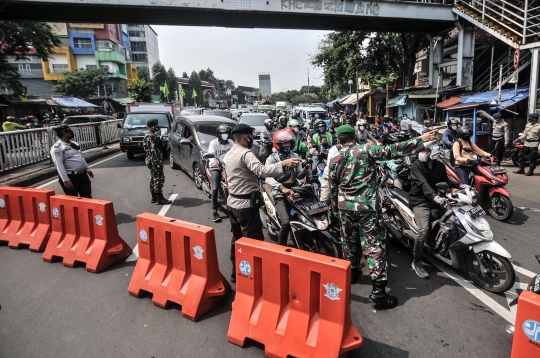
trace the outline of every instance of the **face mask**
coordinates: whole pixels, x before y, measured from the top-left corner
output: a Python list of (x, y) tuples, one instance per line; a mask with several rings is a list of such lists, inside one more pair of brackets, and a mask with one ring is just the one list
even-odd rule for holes
[(291, 146), (289, 145), (285, 146), (283, 146), (281, 147), (281, 151), (286, 154), (289, 154), (291, 149)]
[(298, 133), (299, 131), (299, 127), (293, 127), (295, 133)]
[(326, 128), (324, 127), (319, 127), (318, 129), (320, 133), (325, 133)]
[(427, 162), (428, 158), (428, 155), (424, 153), (419, 153), (418, 160), (419, 158), (419, 161), (423, 162)]
[(358, 127), (361, 129), (359, 130), (363, 130), (362, 131), (366, 129), (366, 128), (367, 127), (363, 126)]
[(228, 134), (221, 134), (220, 136), (223, 141), (227, 141), (229, 136)]
[(456, 130), (457, 129), (457, 125), (453, 125), (451, 126), (452, 130)]
[(247, 143), (247, 148), (250, 149), (252, 148), (253, 144), (253, 139), (247, 136), (245, 137), (244, 138)]
[(273, 124), (271, 123), (266, 123), (265, 126), (269, 129), (273, 128)]

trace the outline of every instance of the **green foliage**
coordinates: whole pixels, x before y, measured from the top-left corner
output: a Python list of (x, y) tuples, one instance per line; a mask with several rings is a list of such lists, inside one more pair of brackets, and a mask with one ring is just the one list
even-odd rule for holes
[[(185, 104), (189, 103), (189, 105), (195, 105), (196, 103), (197, 98), (200, 98), (199, 102), (203, 100), (201, 82), (200, 78), (197, 72), (193, 71), (190, 76), (189, 79), (186, 93), (187, 97), (191, 99), (185, 101)], [(193, 98), (192, 97), (193, 90), (195, 90), (197, 97)]]
[(88, 98), (97, 94), (98, 86), (104, 86), (109, 74), (106, 68), (95, 69), (77, 70), (73, 72), (69, 72), (61, 79), (57, 83), (52, 89), (55, 92), (61, 93), (66, 96), (84, 99)]
[(144, 66), (142, 66), (137, 69), (138, 75), (138, 79), (143, 80), (147, 82), (149, 82), (150, 78), (150, 73), (148, 67)]
[(301, 103), (305, 103), (320, 102), (325, 103), (331, 100), (323, 94), (323, 88), (316, 86), (309, 86), (309, 94), (307, 86), (302, 86), (300, 90), (289, 90), (285, 92), (281, 92), (273, 93), (271, 98), (273, 103), (275, 103), (278, 101), (288, 101), (293, 105), (297, 105)]
[(388, 83), (392, 83), (399, 78), (403, 78), (405, 87), (414, 84), (414, 66), (416, 59), (415, 55), (422, 47), (426, 46), (426, 39), (423, 34), (411, 33), (377, 33), (362, 31), (339, 31), (328, 34), (320, 43), (316, 53), (311, 58), (312, 64), (323, 68), (325, 81), (323, 88), (325, 94), (332, 98), (348, 93), (349, 89), (348, 81), (356, 79), (356, 71), (365, 83), (369, 83), (376, 87), (383, 87)]
[(150, 86), (148, 82), (143, 79), (135, 79), (130, 81), (128, 85), (128, 89), (130, 93), (130, 98), (136, 102), (152, 102), (152, 94)]
[(186, 74), (188, 73), (184, 71), (182, 74), (182, 78), (188, 79), (190, 77)]
[(174, 100), (176, 97), (178, 86), (178, 80), (175, 73), (174, 69), (171, 66), (167, 72), (167, 81), (169, 92), (170, 92), (169, 97), (170, 100)]
[(153, 79), (152, 86), (152, 95), (160, 95), (162, 102), (166, 102), (167, 98), (163, 94), (160, 89), (164, 85), (168, 78), (168, 74), (163, 64), (158, 61), (152, 67), (152, 75)]
[(35, 55), (45, 61), (49, 59), (53, 53), (53, 48), (57, 46), (61, 45), (61, 40), (53, 31), (51, 26), (47, 23), (29, 22), (14, 22), (0, 21), (0, 47), (2, 53), (0, 56), (0, 86), (6, 88), (15, 92), (15, 94), (19, 94), (24, 90), (19, 81), (20, 75), (16, 69), (7, 63), (7, 56), (13, 56), (18, 60), (28, 59), (27, 54), (32, 48), (35, 52)]

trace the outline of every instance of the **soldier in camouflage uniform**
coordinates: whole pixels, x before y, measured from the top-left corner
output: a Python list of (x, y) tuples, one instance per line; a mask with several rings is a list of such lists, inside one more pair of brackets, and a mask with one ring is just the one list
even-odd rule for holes
[(147, 125), (148, 129), (143, 140), (143, 145), (146, 157), (145, 160), (147, 166), (150, 170), (150, 189), (152, 196), (151, 203), (157, 203), (157, 205), (163, 205), (170, 204), (173, 202), (163, 198), (162, 189), (165, 179), (163, 171), (163, 164), (162, 143), (160, 138), (154, 133), (160, 131), (158, 124), (158, 119), (147, 119)]
[(332, 200), (332, 211), (335, 216), (340, 218), (343, 256), (351, 262), (351, 283), (355, 280), (359, 273), (360, 249), (368, 264), (373, 285), (373, 289), (370, 295), (370, 300), (377, 304), (381, 304), (388, 308), (394, 308), (397, 304), (397, 298), (386, 294), (385, 288), (387, 283), (387, 251), (385, 231), (377, 214), (378, 199), (377, 201), (376, 160), (385, 160), (415, 154), (424, 149), (424, 141), (431, 141), (434, 137), (434, 132), (427, 133), (418, 138), (386, 146), (382, 146), (370, 144), (356, 145), (356, 136), (354, 128), (349, 125), (341, 125), (337, 131), (337, 135), (342, 147), (337, 155), (333, 157), (330, 163), (329, 181)]

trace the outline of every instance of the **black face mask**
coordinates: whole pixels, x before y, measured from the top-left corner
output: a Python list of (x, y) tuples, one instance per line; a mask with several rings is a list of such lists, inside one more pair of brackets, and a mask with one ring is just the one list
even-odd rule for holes
[(247, 143), (247, 148), (250, 149), (253, 147), (253, 139), (247, 136), (244, 138)]

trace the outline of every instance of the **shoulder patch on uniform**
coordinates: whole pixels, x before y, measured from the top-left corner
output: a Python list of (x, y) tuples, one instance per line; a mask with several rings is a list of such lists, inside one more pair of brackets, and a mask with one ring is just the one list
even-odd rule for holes
[(66, 151), (73, 149), (71, 147), (67, 147), (63, 150)]
[(59, 142), (55, 144), (54, 147), (58, 148), (60, 146), (60, 142)]
[(56, 157), (60, 156), (60, 151), (55, 151), (55, 155)]

